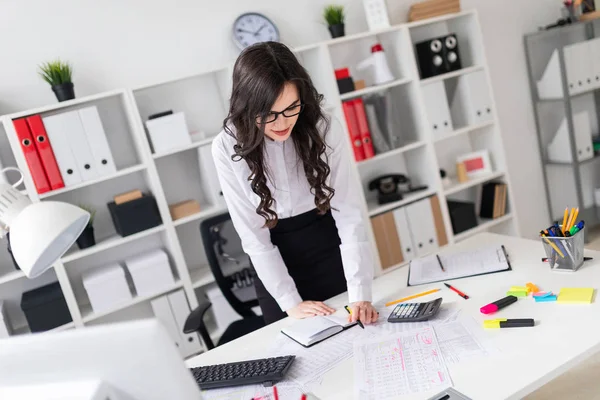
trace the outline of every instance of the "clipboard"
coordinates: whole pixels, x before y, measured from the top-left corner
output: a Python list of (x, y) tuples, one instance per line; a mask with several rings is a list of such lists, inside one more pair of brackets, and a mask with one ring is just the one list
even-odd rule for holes
[[(494, 245), (475, 250), (446, 255), (433, 255), (411, 261), (409, 265), (409, 271), (407, 281), (407, 286), (415, 286), (476, 276), (509, 271), (512, 270), (508, 254), (504, 245), (498, 246)], [(419, 266), (423, 270), (415, 271), (415, 265)], [(498, 261), (494, 261), (494, 253), (498, 257)]]

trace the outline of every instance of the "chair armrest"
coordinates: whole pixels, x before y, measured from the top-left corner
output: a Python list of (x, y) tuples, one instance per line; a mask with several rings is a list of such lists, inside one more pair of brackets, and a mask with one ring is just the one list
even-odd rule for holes
[(215, 346), (211, 339), (206, 326), (203, 319), (206, 313), (212, 304), (208, 301), (204, 301), (197, 308), (193, 310), (187, 318), (183, 329), (183, 333), (188, 334), (192, 333), (197, 332), (199, 333), (207, 348), (207, 350), (212, 350)]

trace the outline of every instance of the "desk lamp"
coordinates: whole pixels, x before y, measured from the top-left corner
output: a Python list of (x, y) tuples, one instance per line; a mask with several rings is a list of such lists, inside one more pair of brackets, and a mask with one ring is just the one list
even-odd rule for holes
[(18, 266), (29, 279), (37, 277), (49, 269), (73, 244), (82, 232), (89, 220), (90, 214), (78, 207), (67, 203), (51, 201), (35, 203), (15, 189), (23, 182), (23, 174), (18, 168), (9, 167), (1, 170), (0, 174), (10, 170), (16, 171), (21, 174), (20, 180), (14, 184), (0, 183), (0, 237), (4, 237), (6, 233), (10, 233), (10, 243), (13, 256)]

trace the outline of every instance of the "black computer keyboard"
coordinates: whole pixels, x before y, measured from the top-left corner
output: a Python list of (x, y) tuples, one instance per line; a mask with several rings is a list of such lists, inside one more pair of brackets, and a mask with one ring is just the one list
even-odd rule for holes
[(253, 360), (224, 364), (204, 366), (190, 369), (201, 389), (209, 389), (263, 383), (266, 385), (271, 386), (282, 379), (294, 360), (295, 356), (283, 356), (277, 357)]

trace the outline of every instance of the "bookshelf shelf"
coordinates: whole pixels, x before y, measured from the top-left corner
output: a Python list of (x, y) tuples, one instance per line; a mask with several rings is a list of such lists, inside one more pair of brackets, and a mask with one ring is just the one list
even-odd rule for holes
[[(140, 88), (116, 90), (37, 108), (1, 117), (4, 138), (11, 150), (1, 154), (3, 164), (16, 162), (25, 175), (25, 188), (34, 202), (56, 198), (76, 204), (92, 202), (98, 211), (94, 227), (99, 237), (109, 237), (90, 248), (68, 252), (55, 266), (56, 275), (72, 313), (73, 323), (57, 329), (77, 328), (118, 318), (135, 318), (129, 313), (150, 312), (145, 302), (183, 288), (191, 310), (203, 299), (205, 286), (215, 282), (207, 263), (198, 228), (198, 221), (227, 210), (221, 199), (215, 170), (209, 168), (212, 137), (155, 155), (143, 124), (149, 116), (169, 109), (184, 113), (189, 131), (213, 134), (219, 131), (229, 109), (232, 69), (231, 64), (201, 73), (149, 84)], [(439, 176), (438, 153), (446, 151), (446, 145), (466, 139), (477, 141), (480, 136), (489, 136), (490, 152), (498, 169), (506, 171), (499, 129), (495, 119), (457, 129), (441, 137), (434, 137), (431, 131), (423, 94), (425, 86), (454, 79), (459, 80), (472, 73), (483, 71), (488, 79), (480, 28), (476, 12), (468, 10), (414, 23), (396, 25), (376, 32), (364, 32), (293, 49), (324, 99), (325, 107), (339, 122), (346, 137), (350, 137), (342, 105), (343, 100), (389, 94), (394, 106), (393, 115), (400, 119), (393, 126), (400, 141), (390, 146), (397, 148), (360, 162), (351, 161), (347, 167), (363, 189), (358, 195), (374, 259), (376, 275), (407, 265), (403, 263), (383, 269), (370, 218), (437, 196), (448, 243), (454, 243), (470, 235), (506, 225), (511, 233), (518, 234), (515, 211), (493, 221), (485, 221), (470, 231), (453, 236), (447, 209), (444, 205), (449, 195), (457, 195), (489, 180), (500, 178), (510, 187), (509, 178), (503, 171), (443, 190)], [(108, 102), (102, 122), (113, 123), (115, 114), (121, 129), (110, 138), (111, 150), (119, 155), (118, 173), (41, 195), (37, 194), (11, 120), (35, 114), (53, 114)], [(122, 306), (96, 314), (87, 303), (80, 280), (82, 272), (106, 262), (120, 262), (138, 251), (144, 251), (153, 246), (166, 249), (177, 283), (151, 296), (137, 297)], [(449, 27), (459, 27), (470, 57), (462, 70), (421, 80), (413, 45), (424, 37), (434, 37)], [(154, 195), (163, 225), (126, 237), (114, 236), (115, 230), (106, 206), (114, 196), (135, 189)], [(369, 79), (353, 68), (369, 51), (373, 41), (381, 42), (396, 80), (340, 95), (333, 70), (348, 66), (354, 79)], [(403, 174), (428, 189), (406, 195), (400, 201), (379, 205), (368, 188), (369, 182), (385, 174)], [(168, 205), (192, 199), (200, 203), (202, 212), (172, 221)], [(24, 274), (12, 271), (0, 277), (2, 288), (18, 288)], [(351, 143), (348, 139), (346, 150), (352, 155)], [(468, 134), (481, 129), (482, 134)], [(105, 129), (108, 137), (113, 130)], [(409, 143), (400, 147), (397, 143)]]

